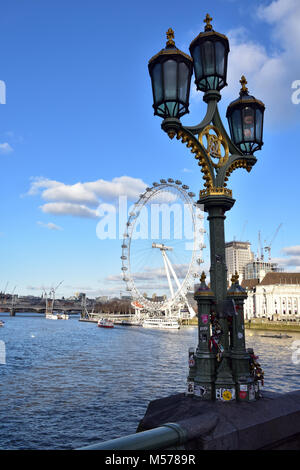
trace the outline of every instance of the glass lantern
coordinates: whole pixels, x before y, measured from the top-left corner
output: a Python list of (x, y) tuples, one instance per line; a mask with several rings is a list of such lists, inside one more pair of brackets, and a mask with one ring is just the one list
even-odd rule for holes
[(205, 31), (200, 33), (192, 42), (189, 49), (194, 62), (195, 83), (198, 90), (206, 92), (210, 90), (215, 90), (219, 91), (228, 84), (226, 83), (227, 73), (227, 65), (229, 49), (229, 42), (226, 36), (214, 31), (211, 24), (212, 18), (207, 14), (204, 21), (206, 24)]
[(265, 106), (262, 102), (258, 100), (253, 96), (249, 95), (247, 86), (246, 88), (247, 81), (243, 75), (240, 81), (242, 85), (239, 98), (228, 105), (226, 116), (228, 120), (231, 137), (234, 144), (241, 150), (243, 154), (253, 154), (255, 151), (260, 150), (263, 144), (263, 121)]
[(150, 59), (148, 66), (152, 83), (153, 97), (153, 102), (154, 114), (164, 118), (179, 118), (185, 114), (188, 113), (191, 75), (193, 70), (192, 58), (178, 49), (175, 45), (174, 38), (174, 31), (170, 28), (167, 32), (167, 39), (166, 48), (161, 51)]

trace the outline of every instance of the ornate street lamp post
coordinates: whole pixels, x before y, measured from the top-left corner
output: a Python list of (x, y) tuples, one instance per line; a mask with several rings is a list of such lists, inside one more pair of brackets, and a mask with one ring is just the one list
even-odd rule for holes
[[(245, 349), (244, 318), (243, 305), (247, 294), (238, 283), (238, 276), (233, 276), (229, 291), (227, 285), (227, 270), (225, 256), (225, 242), (224, 227), (225, 213), (236, 203), (227, 184), (230, 174), (238, 168), (245, 168), (249, 173), (257, 161), (253, 153), (262, 147), (264, 104), (249, 94), (246, 86), (247, 82), (243, 75), (240, 81), (242, 86), (239, 98), (228, 105), (227, 114), (231, 138), (227, 134), (218, 111), (218, 103), (221, 98), (220, 91), (226, 84), (229, 43), (227, 37), (213, 30), (211, 23), (212, 19), (207, 13), (205, 20), (205, 29), (190, 44), (190, 56), (176, 48), (174, 40), (174, 33), (170, 28), (167, 32), (167, 46), (149, 60), (149, 72), (151, 77), (154, 103), (154, 114), (164, 118), (161, 126), (171, 139), (175, 137), (187, 146), (196, 158), (203, 174), (204, 188), (200, 191), (198, 203), (204, 206), (204, 210), (208, 213), (210, 236), (210, 288), (206, 285), (204, 272), (201, 278), (201, 283), (195, 294), (198, 306), (198, 322), (199, 342), (194, 359), (190, 358), (189, 393), (206, 400), (215, 400), (230, 401), (235, 399), (243, 401), (252, 401), (258, 396), (255, 369), (250, 353)], [(193, 69), (197, 90), (204, 92), (203, 99), (207, 106), (206, 115), (197, 126), (183, 126), (179, 118), (188, 113), (190, 82)]]

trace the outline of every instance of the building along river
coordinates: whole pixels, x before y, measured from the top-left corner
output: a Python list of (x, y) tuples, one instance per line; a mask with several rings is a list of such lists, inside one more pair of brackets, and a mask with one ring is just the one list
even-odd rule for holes
[[(139, 421), (143, 417), (149, 401), (173, 394), (184, 392), (188, 367), (188, 348), (197, 345), (197, 327), (183, 327), (179, 330), (155, 330), (138, 327), (117, 326), (111, 329), (98, 328), (95, 323), (79, 322), (78, 316), (66, 321), (46, 320), (43, 316), (30, 314), (17, 314), (16, 318), (2, 314), (1, 319), (5, 321), (4, 327), (0, 328), (0, 345), (6, 349), (6, 363), (0, 363), (0, 449), (68, 449), (87, 445), (96, 441), (106, 440), (135, 432)], [(246, 330), (247, 347), (253, 347), (265, 372), (265, 389), (282, 392), (300, 389), (300, 357), (291, 347), (297, 345), (300, 350), (300, 333), (289, 332), (290, 338), (275, 339), (262, 337), (265, 332)]]

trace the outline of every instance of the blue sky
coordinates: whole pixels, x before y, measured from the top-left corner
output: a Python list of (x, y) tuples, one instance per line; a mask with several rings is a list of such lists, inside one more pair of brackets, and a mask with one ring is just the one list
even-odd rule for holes
[[(240, 75), (246, 75), (250, 92), (266, 103), (264, 142), (263, 151), (257, 152), (258, 162), (250, 174), (242, 170), (233, 173), (228, 185), (237, 201), (226, 220), (226, 239), (240, 238), (246, 222), (243, 238), (249, 240), (256, 252), (258, 231), (262, 231), (262, 240), (271, 239), (279, 224), (283, 224), (272, 246), (272, 255), (289, 271), (300, 270), (299, 174), (300, 166), (298, 145), (300, 106), (292, 103), (292, 83), (300, 78), (300, 6), (298, 0), (253, 1), (215, 0), (183, 3), (178, 1), (122, 2), (35, 0), (5, 0), (1, 2), (0, 27), (1, 53), (0, 79), (6, 83), (6, 104), (0, 104), (1, 215), (0, 228), (1, 265), (0, 290), (9, 281), (8, 292), (16, 285), (19, 294), (40, 294), (42, 286), (48, 287), (64, 281), (57, 295), (68, 295), (84, 290), (91, 296), (120, 291), (120, 283), (107, 280), (120, 272), (120, 240), (99, 240), (96, 235), (97, 218), (94, 212), (98, 202), (112, 203), (119, 194), (126, 193), (133, 202), (144, 187), (161, 178), (179, 178), (196, 193), (204, 186), (199, 168), (191, 153), (179, 142), (170, 140), (160, 129), (161, 119), (153, 116), (151, 88), (147, 65), (149, 59), (165, 45), (165, 33), (170, 26), (174, 29), (176, 45), (187, 53), (191, 40), (204, 28), (203, 19), (208, 11), (212, 17), (214, 29), (229, 36), (231, 51), (229, 57), (228, 86), (222, 93), (220, 108), (224, 121), (227, 105), (238, 96)], [(206, 112), (201, 93), (191, 90), (190, 114), (182, 119), (185, 124), (198, 123)], [(203, 254), (207, 261), (207, 249)]]

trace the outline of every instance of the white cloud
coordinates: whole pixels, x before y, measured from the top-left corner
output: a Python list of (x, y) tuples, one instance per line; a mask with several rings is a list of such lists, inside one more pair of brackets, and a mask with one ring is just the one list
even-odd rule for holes
[(0, 154), (8, 154), (12, 152), (13, 152), (13, 148), (11, 147), (9, 143), (5, 142), (6, 143), (0, 144)]
[(287, 271), (289, 271), (294, 272), (292, 271), (299, 272), (300, 270), (300, 245), (294, 245), (296, 246), (285, 247), (281, 250), (285, 256), (283, 257), (273, 258), (272, 261), (278, 263), (280, 267), (282, 267)]
[(297, 246), (286, 247), (281, 250), (287, 255), (289, 255), (300, 256), (300, 245), (295, 245)]
[(129, 200), (135, 200), (141, 192), (145, 190), (147, 184), (140, 179), (127, 176), (112, 178), (112, 182), (101, 179), (94, 181), (83, 183), (79, 182), (71, 185), (41, 177), (34, 178), (27, 195), (37, 195), (41, 190), (41, 196), (44, 200), (51, 201), (67, 202), (97, 206), (101, 200), (106, 201), (110, 201), (121, 195), (126, 195)]
[(68, 203), (57, 202), (53, 203), (48, 203), (39, 207), (44, 213), (48, 213), (56, 215), (69, 215), (77, 217), (88, 218), (96, 218), (98, 217), (96, 209), (95, 211), (81, 204), (76, 204)]
[(242, 74), (247, 77), (249, 92), (266, 104), (266, 117), (265, 121), (267, 125), (282, 125), (282, 116), (285, 116), (285, 124), (289, 123), (299, 111), (298, 107), (291, 102), (292, 91), (291, 86), (294, 81), (299, 78), (300, 44), (300, 2), (296, 0), (275, 0), (267, 6), (260, 6), (257, 11), (258, 17), (262, 22), (261, 27), (265, 27), (263, 23), (268, 23), (271, 28), (271, 53), (261, 44), (254, 40), (249, 40), (246, 29), (239, 29), (228, 33), (231, 49), (228, 62), (228, 81), (229, 85), (224, 95), (229, 94), (232, 98), (237, 96), (239, 85), (239, 80)]
[[(287, 125), (299, 116), (300, 106), (292, 103), (292, 83), (296, 80), (300, 80), (299, 70), (300, 54), (300, 4), (299, 0), (274, 0), (268, 5), (262, 5), (252, 12), (257, 22), (257, 28), (264, 28), (269, 27), (271, 32), (271, 41), (268, 48), (254, 37), (250, 37), (250, 32), (244, 27), (237, 28), (226, 33), (230, 43), (230, 52), (228, 58), (227, 86), (222, 91), (223, 99), (229, 102), (237, 98), (241, 87), (239, 81), (243, 74), (247, 77), (249, 93), (264, 102), (266, 106), (265, 121), (266, 126)], [(198, 92), (192, 87), (191, 99), (202, 99), (202, 94)]]
[(49, 222), (50, 223), (45, 223), (38, 221), (37, 224), (41, 226), (50, 230), (59, 231), (63, 230), (63, 228), (53, 223)]
[(112, 178), (112, 182), (101, 179), (95, 181), (85, 182), (78, 182), (74, 184), (66, 184), (62, 182), (41, 177), (33, 178), (27, 195), (31, 196), (40, 195), (43, 200), (48, 202), (40, 207), (43, 212), (48, 213), (62, 215), (69, 215), (82, 217), (97, 218), (97, 213), (95, 209), (103, 201), (115, 201), (118, 196), (124, 196), (133, 201), (138, 199), (140, 193), (144, 192), (147, 185), (142, 179), (126, 176)]

